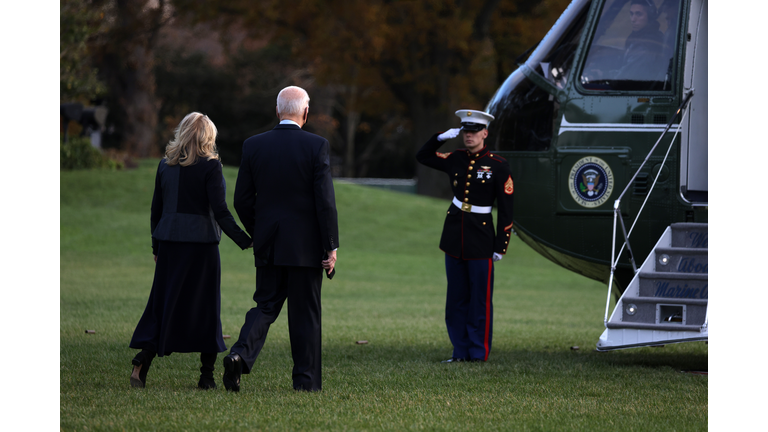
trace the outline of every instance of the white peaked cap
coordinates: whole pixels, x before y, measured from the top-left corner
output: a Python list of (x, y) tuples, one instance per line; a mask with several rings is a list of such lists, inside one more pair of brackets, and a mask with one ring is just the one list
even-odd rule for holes
[(494, 120), (494, 116), (481, 111), (473, 110), (459, 110), (454, 113), (461, 119), (462, 130), (473, 131), (478, 131), (488, 127), (491, 121)]

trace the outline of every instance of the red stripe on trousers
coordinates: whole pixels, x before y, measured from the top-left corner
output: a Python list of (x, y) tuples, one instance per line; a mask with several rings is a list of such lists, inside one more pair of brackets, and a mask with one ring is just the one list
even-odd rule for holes
[(489, 353), (489, 347), (488, 342), (490, 322), (491, 304), (491, 287), (492, 265), (492, 259), (488, 259), (489, 266), (488, 271), (487, 285), (486, 306), (485, 334), (484, 338), (485, 356), (484, 361), (487, 361)]

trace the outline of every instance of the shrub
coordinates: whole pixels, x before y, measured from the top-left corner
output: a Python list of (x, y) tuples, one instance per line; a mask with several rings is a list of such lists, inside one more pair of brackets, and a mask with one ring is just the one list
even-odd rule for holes
[(64, 143), (62, 138), (60, 145), (60, 170), (67, 170), (103, 168), (114, 170), (123, 169), (124, 163), (105, 156), (101, 151), (91, 146), (89, 138), (83, 137), (70, 137), (68, 142)]

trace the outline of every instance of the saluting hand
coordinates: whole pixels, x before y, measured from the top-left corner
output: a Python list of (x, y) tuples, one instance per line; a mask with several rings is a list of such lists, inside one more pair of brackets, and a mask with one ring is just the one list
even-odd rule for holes
[(337, 258), (337, 254), (335, 250), (327, 252), (327, 257), (326, 259), (322, 261), (322, 267), (327, 270), (325, 272), (330, 273), (334, 269)]
[(459, 134), (461, 129), (459, 128), (452, 128), (445, 132), (439, 135), (438, 134), (437, 140), (442, 142), (457, 137)]

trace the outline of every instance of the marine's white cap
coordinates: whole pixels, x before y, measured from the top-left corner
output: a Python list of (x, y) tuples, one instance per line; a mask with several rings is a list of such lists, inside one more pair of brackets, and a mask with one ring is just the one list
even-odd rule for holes
[(494, 116), (481, 111), (473, 110), (459, 110), (454, 113), (461, 119), (461, 130), (476, 132), (488, 127), (491, 121), (494, 120)]

